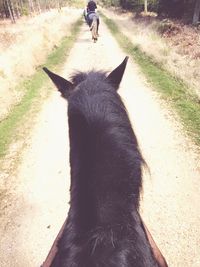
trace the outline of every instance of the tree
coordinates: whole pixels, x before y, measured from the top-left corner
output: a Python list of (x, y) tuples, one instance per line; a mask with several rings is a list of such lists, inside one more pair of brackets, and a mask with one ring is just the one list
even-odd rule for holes
[(6, 0), (6, 2), (5, 2), (9, 12), (9, 15), (13, 24), (14, 23), (16, 22), (15, 18), (14, 7), (13, 9), (13, 4), (12, 0)]
[(33, 0), (28, 0), (29, 6), (29, 12), (30, 14), (35, 13), (34, 3)]
[(197, 24), (199, 22), (200, 12), (200, 0), (196, 0), (194, 11), (193, 18), (193, 24)]
[(39, 0), (36, 0), (37, 7), (38, 11), (38, 13), (41, 13), (41, 9), (40, 2)]
[(148, 10), (147, 9), (147, 0), (144, 0), (144, 11), (146, 14)]

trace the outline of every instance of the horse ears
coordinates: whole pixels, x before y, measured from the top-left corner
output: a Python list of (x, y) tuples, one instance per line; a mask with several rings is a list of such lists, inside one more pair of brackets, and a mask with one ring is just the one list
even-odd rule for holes
[[(47, 74), (50, 78), (61, 93), (61, 95), (67, 100), (71, 93), (73, 88), (73, 84), (60, 76), (52, 72), (45, 67), (43, 69)], [(106, 79), (116, 90), (118, 89), (121, 81), (127, 64), (128, 58), (129, 57), (125, 57), (125, 58), (121, 64), (115, 69), (110, 73)]]
[(61, 93), (62, 97), (65, 97), (63, 98), (68, 99), (73, 88), (73, 84), (70, 82), (66, 80), (60, 76), (52, 72), (45, 67), (43, 69), (47, 74), (50, 78)]
[(125, 58), (121, 64), (115, 69), (110, 73), (106, 79), (117, 91), (119, 87), (121, 81), (127, 64), (128, 58), (129, 57), (125, 57)]

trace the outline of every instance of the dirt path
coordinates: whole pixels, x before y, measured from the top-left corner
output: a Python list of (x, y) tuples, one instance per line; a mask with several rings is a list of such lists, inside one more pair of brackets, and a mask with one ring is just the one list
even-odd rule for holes
[[(144, 189), (141, 208), (145, 220), (155, 239), (169, 262), (169, 266), (190, 267), (196, 267), (200, 266), (199, 246), (200, 242), (200, 181), (199, 156), (196, 149), (182, 133), (182, 129), (173, 113), (168, 111), (164, 104), (148, 86), (133, 62), (130, 60), (121, 86), (120, 93), (126, 105), (145, 159), (149, 166), (151, 173), (151, 178), (147, 173), (144, 178)], [(3, 218), (0, 231), (0, 267), (38, 267), (45, 258), (67, 214), (69, 195), (69, 154), (66, 108), (66, 103), (55, 91), (44, 105), (43, 109), (39, 115), (30, 140), (28, 142), (28, 147), (23, 154), (23, 160), (16, 177), (12, 178), (16, 185), (13, 199), (6, 211), (7, 216)], [(82, 31), (63, 68), (63, 76), (68, 77), (74, 69), (87, 70), (96, 67), (100, 69), (112, 69), (118, 65), (125, 56), (102, 22), (99, 41), (95, 44), (90, 41), (90, 33), (86, 25), (82, 26)]]

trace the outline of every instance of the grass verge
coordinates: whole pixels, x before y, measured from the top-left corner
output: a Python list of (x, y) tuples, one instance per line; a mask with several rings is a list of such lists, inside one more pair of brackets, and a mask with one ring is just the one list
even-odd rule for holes
[[(5, 155), (10, 144), (13, 140), (17, 138), (16, 134), (17, 130), (23, 125), (22, 123), (23, 119), (27, 116), (32, 106), (32, 104), (36, 102), (40, 97), (41, 88), (46, 84), (49, 80), (46, 74), (42, 70), (42, 66), (39, 66), (36, 71), (35, 74), (28, 79), (22, 82), (19, 86), (22, 87), (25, 93), (19, 104), (13, 107), (8, 116), (0, 122), (0, 157)], [(66, 61), (66, 56), (67, 56), (75, 41), (79, 32), (82, 23), (82, 19), (79, 19), (76, 23), (72, 25), (71, 30), (71, 35), (63, 38), (59, 46), (53, 50), (53, 51), (48, 57), (44, 65), (49, 68), (54, 69), (59, 66)]]
[(83, 0), (71, 0), (66, 3), (70, 6), (72, 6), (76, 8), (83, 8), (85, 5), (85, 1)]
[(154, 62), (152, 58), (147, 55), (141, 50), (139, 46), (133, 44), (128, 38), (128, 37), (121, 33), (118, 27), (114, 22), (114, 21), (108, 18), (103, 14), (101, 12), (101, 16), (113, 35), (116, 39), (124, 52), (131, 56), (134, 60), (140, 67), (142, 71), (146, 77), (147, 81), (150, 82), (153, 87), (159, 91), (162, 95), (175, 109), (179, 115), (182, 122), (188, 134), (194, 139), (195, 142), (199, 147), (200, 143), (200, 105), (199, 101), (195, 96), (188, 93), (188, 90), (186, 85), (175, 77), (170, 74), (159, 65), (158, 63)]

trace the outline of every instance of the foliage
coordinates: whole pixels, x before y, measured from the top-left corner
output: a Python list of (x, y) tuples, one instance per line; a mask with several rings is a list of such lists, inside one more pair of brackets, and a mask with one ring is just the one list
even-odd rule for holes
[[(85, 5), (85, 0), (0, 0), (0, 17), (5, 18), (11, 17), (12, 22), (15, 22), (17, 18), (23, 15), (27, 15), (33, 13), (38, 13), (43, 10), (47, 10), (51, 8), (60, 8), (66, 5), (74, 6), (79, 8)], [(200, 0), (147, 0), (148, 10), (149, 11), (157, 12), (160, 15), (171, 18), (183, 18), (191, 22), (194, 12), (195, 7), (195, 3)], [(144, 0), (101, 0), (100, 2), (105, 6), (109, 6), (120, 7), (127, 10), (132, 10), (135, 12), (140, 12), (144, 10)], [(198, 10), (197, 15), (198, 15)]]
[(188, 0), (182, 1), (184, 0), (159, 0), (159, 8), (158, 6), (159, 13), (172, 18), (181, 18), (189, 16), (192, 17), (193, 12), (195, 3), (196, 0)]
[[(102, 0), (101, 3), (102, 1), (105, 5), (112, 6), (120, 6), (125, 9), (130, 9), (136, 11), (143, 10), (144, 6), (144, 0), (112, 0)], [(158, 4), (158, 0), (148, 0), (148, 7), (151, 9), (157, 9)]]
[(163, 96), (175, 109), (179, 115), (189, 135), (193, 137), (195, 141), (199, 146), (200, 143), (200, 107), (198, 99), (193, 95), (188, 93), (187, 86), (182, 82), (184, 81), (179, 80), (161, 67), (161, 66), (150, 57), (143, 52), (138, 45), (134, 45), (123, 33), (121, 33), (118, 27), (113, 20), (109, 19), (102, 14), (103, 18), (110, 30), (117, 40), (119, 44), (126, 53), (133, 57), (133, 58), (140, 67), (142, 71), (145, 75), (148, 81), (152, 84), (153, 88), (157, 89)]
[[(148, 7), (148, 11), (151, 11), (156, 12), (160, 15), (171, 18), (175, 18), (184, 19), (191, 23), (195, 7), (195, 3), (200, 0), (147, 0)], [(124, 9), (127, 9), (132, 10), (135, 12), (140, 12), (144, 10), (144, 0), (102, 0), (102, 1), (104, 5), (113, 6), (118, 6)]]
[(84, 6), (84, 0), (0, 0), (0, 18), (11, 18), (12, 22), (14, 22), (20, 17), (24, 15), (29, 15), (33, 13), (39, 13), (42, 11), (48, 10), (51, 8), (57, 8), (59, 9), (67, 5), (77, 7), (79, 8)]
[(66, 1), (66, 0), (63, 2), (65, 6), (66, 4), (70, 6), (71, 6), (78, 8), (83, 8), (85, 5), (85, 1), (83, 0), (70, 0)]
[(165, 19), (163, 20), (159, 23), (157, 27), (157, 31), (161, 34), (163, 34), (172, 30), (174, 26), (172, 21), (168, 20), (169, 19)]
[(102, 4), (104, 5), (102, 6), (119, 6), (120, 4), (120, 0), (102, 0), (101, 3)]

